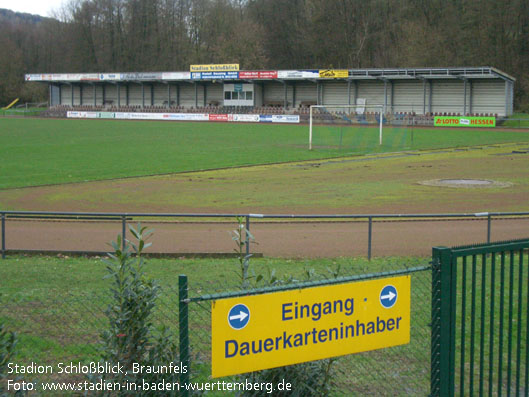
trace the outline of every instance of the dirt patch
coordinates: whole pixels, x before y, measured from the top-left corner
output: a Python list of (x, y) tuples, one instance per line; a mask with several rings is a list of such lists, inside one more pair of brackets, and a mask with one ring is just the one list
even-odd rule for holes
[(430, 186), (442, 187), (463, 188), (500, 188), (511, 187), (513, 184), (510, 182), (502, 182), (490, 180), (472, 179), (435, 179), (433, 180), (421, 181), (420, 184)]

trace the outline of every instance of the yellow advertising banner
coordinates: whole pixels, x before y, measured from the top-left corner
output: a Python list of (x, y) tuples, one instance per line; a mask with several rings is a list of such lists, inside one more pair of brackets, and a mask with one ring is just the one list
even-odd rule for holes
[(212, 377), (219, 377), (243, 373), (355, 353), (406, 344), (410, 341), (410, 276), (396, 277), (285, 291), (250, 296), (222, 299), (212, 302)]
[(319, 77), (322, 78), (347, 78), (349, 74), (348, 70), (342, 70), (327, 69), (323, 70), (319, 70)]
[(209, 64), (205, 65), (190, 65), (190, 72), (205, 72), (226, 71), (238, 71), (239, 69), (239, 64)]

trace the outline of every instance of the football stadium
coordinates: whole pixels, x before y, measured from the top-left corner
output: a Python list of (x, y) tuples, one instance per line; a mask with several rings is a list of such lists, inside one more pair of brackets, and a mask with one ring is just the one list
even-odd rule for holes
[(46, 85), (49, 103), (37, 113), (7, 113), (0, 120), (0, 164), (1, 274), (5, 281), (0, 287), (0, 339), (9, 363), (2, 385), (9, 391), (34, 391), (38, 394), (192, 395), (207, 392), (211, 395), (429, 395), (528, 394), (529, 318), (528, 250), (529, 246), (529, 129), (513, 122), (516, 78), (494, 67), (243, 70), (236, 64), (196, 64), (187, 71), (155, 72), (25, 73), (25, 82)]

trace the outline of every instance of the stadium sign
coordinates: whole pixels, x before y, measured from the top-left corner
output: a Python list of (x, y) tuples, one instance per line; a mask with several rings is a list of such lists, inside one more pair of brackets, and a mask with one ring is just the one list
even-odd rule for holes
[(124, 73), (120, 74), (120, 79), (123, 80), (133, 80), (131, 81), (138, 80), (148, 80), (146, 81), (155, 80), (161, 80), (162, 78), (162, 73), (160, 72), (155, 72), (153, 73)]
[(317, 78), (319, 78), (319, 70), (289, 70), (287, 71), (278, 71), (278, 78), (295, 79)]
[(190, 72), (210, 72), (231, 71), (238, 71), (239, 69), (239, 64), (209, 64), (205, 65), (190, 65)]
[(91, 73), (93, 74), (81, 74), (80, 76), (80, 80), (83, 81), (99, 81), (99, 74), (95, 74)]
[(100, 74), (100, 80), (108, 80), (113, 81), (120, 80), (121, 78), (120, 74), (116, 73), (102, 73), (104, 74)]
[(278, 78), (278, 72), (276, 71), (243, 71), (239, 72), (239, 78), (242, 79), (274, 79)]
[(434, 116), (434, 126), (439, 127), (463, 127), (494, 128), (496, 125), (496, 117), (474, 117), (452, 116)]
[(188, 80), (192, 77), (191, 76), (190, 72), (166, 72), (162, 73), (162, 80)]
[(327, 69), (323, 70), (319, 70), (319, 77), (322, 78), (346, 78), (350, 75), (349, 74), (348, 70), (342, 70)]
[(201, 72), (195, 73), (191, 73), (191, 79), (196, 80), (217, 80), (234, 79), (238, 79), (239, 77), (238, 76), (239, 72)]
[(212, 377), (219, 377), (278, 367), (410, 343), (410, 275), (358, 282), (354, 282), (256, 295), (222, 299), (212, 301)]
[(42, 79), (42, 75), (40, 74), (26, 74), (25, 76), (25, 80), (28, 81), (41, 81)]

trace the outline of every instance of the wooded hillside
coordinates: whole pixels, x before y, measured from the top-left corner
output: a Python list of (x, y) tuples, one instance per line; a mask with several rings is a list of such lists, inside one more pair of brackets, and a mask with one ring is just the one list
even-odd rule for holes
[(242, 69), (353, 68), (378, 68), (454, 66), (494, 66), (515, 77), (515, 107), (529, 112), (529, 2), (525, 0), (71, 0), (54, 18), (32, 18), (24, 14), (0, 12), (0, 105), (20, 96), (26, 101), (44, 93), (41, 86), (23, 83), (23, 73), (143, 71), (166, 71), (189, 70), (189, 65), (196, 63), (239, 63)]

